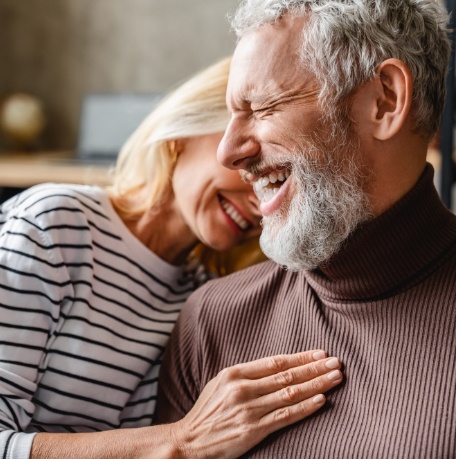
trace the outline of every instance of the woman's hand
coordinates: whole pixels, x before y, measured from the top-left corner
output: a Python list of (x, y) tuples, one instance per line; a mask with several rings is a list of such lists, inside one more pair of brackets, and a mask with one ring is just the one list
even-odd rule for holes
[(253, 447), (271, 433), (277, 430), (307, 417), (323, 406), (326, 399), (323, 393), (337, 386), (342, 380), (339, 360), (335, 357), (327, 359), (324, 351), (317, 350), (288, 355), (280, 355), (240, 364), (224, 369), (207, 384), (193, 408), (184, 418), (173, 425), (172, 433), (176, 446), (184, 458), (199, 457), (236, 458)]
[(175, 423), (139, 428), (113, 430), (102, 432), (65, 434), (47, 433), (37, 433), (32, 445), (30, 459), (109, 459), (113, 457), (117, 459), (182, 458), (236, 458), (250, 449), (271, 433), (308, 416), (323, 406), (325, 398), (322, 394), (342, 382), (339, 359), (327, 358), (323, 351), (312, 351), (297, 354), (275, 356), (233, 366), (223, 370), (207, 384), (192, 410), (181, 420)]

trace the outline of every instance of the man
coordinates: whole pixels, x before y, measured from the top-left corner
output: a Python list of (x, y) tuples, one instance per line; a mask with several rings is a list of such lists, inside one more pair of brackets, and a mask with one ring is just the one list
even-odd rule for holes
[(443, 206), (433, 185), (433, 170), (426, 162), (427, 145), (438, 127), (445, 96), (445, 78), (450, 48), (445, 27), (448, 19), (434, 0), (244, 0), (232, 21), (240, 40), (234, 53), (226, 100), (233, 116), (218, 151), (219, 159), (226, 167), (239, 169), (254, 186), (263, 216), (262, 250), (273, 260), (229, 277), (209, 283), (190, 298), (174, 332), (165, 362), (157, 411), (163, 422), (182, 417), (191, 407), (205, 383), (223, 367), (263, 356), (319, 347), (341, 358), (345, 366), (345, 384), (328, 396), (327, 410), (269, 436), (246, 456), (252, 457), (291, 458), (456, 457), (456, 333), (456, 217)]

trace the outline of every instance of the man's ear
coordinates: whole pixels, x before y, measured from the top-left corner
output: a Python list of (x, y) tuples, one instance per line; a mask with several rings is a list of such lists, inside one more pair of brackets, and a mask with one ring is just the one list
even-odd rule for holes
[(373, 135), (376, 140), (388, 140), (398, 133), (404, 125), (410, 111), (412, 101), (413, 87), (413, 83), (411, 73), (408, 67), (401, 60), (391, 58), (384, 61), (377, 67), (377, 77), (375, 81), (376, 88), (375, 93), (376, 104), (372, 113), (373, 117)]

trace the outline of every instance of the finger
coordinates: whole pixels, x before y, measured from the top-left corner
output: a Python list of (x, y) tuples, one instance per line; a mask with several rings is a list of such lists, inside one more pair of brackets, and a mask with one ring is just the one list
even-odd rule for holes
[(259, 405), (261, 404), (261, 409), (265, 412), (272, 412), (288, 406), (291, 406), (313, 398), (318, 394), (322, 394), (332, 389), (342, 382), (343, 376), (341, 370), (332, 370), (332, 371), (324, 375), (315, 378), (307, 382), (286, 387), (275, 392), (261, 397), (256, 400)]
[(325, 359), (296, 367), (256, 380), (254, 388), (257, 392), (258, 395), (264, 395), (275, 392), (283, 388), (309, 381), (317, 377), (328, 373), (341, 367), (340, 361), (335, 357), (331, 357)]
[(322, 350), (313, 350), (292, 354), (277, 355), (263, 358), (249, 362), (238, 364), (232, 367), (233, 372), (235, 377), (250, 379), (257, 379), (262, 378), (296, 367), (300, 366), (326, 358), (326, 352)]
[(265, 430), (265, 434), (268, 435), (278, 430), (301, 420), (309, 416), (325, 405), (326, 397), (322, 394), (318, 394), (313, 397), (302, 401), (296, 404), (290, 406), (282, 407), (263, 416), (259, 424), (261, 428)]

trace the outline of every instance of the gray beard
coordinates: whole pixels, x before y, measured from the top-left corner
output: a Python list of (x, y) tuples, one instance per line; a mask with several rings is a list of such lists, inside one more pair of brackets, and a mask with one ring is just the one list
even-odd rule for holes
[[(323, 265), (339, 250), (342, 244), (357, 226), (372, 217), (368, 200), (360, 185), (368, 178), (362, 172), (357, 160), (359, 161), (358, 149), (349, 141), (349, 147), (337, 153), (333, 150), (328, 157), (332, 157), (331, 161), (327, 160), (316, 162), (304, 158), (319, 157), (306, 154), (295, 154), (287, 161), (291, 166), (291, 174), (296, 190), (288, 209), (263, 218), (263, 228), (260, 244), (264, 254), (277, 263), (292, 271), (311, 270)], [(321, 150), (314, 144), (311, 149), (321, 157)], [(334, 158), (345, 156), (341, 161)]]

